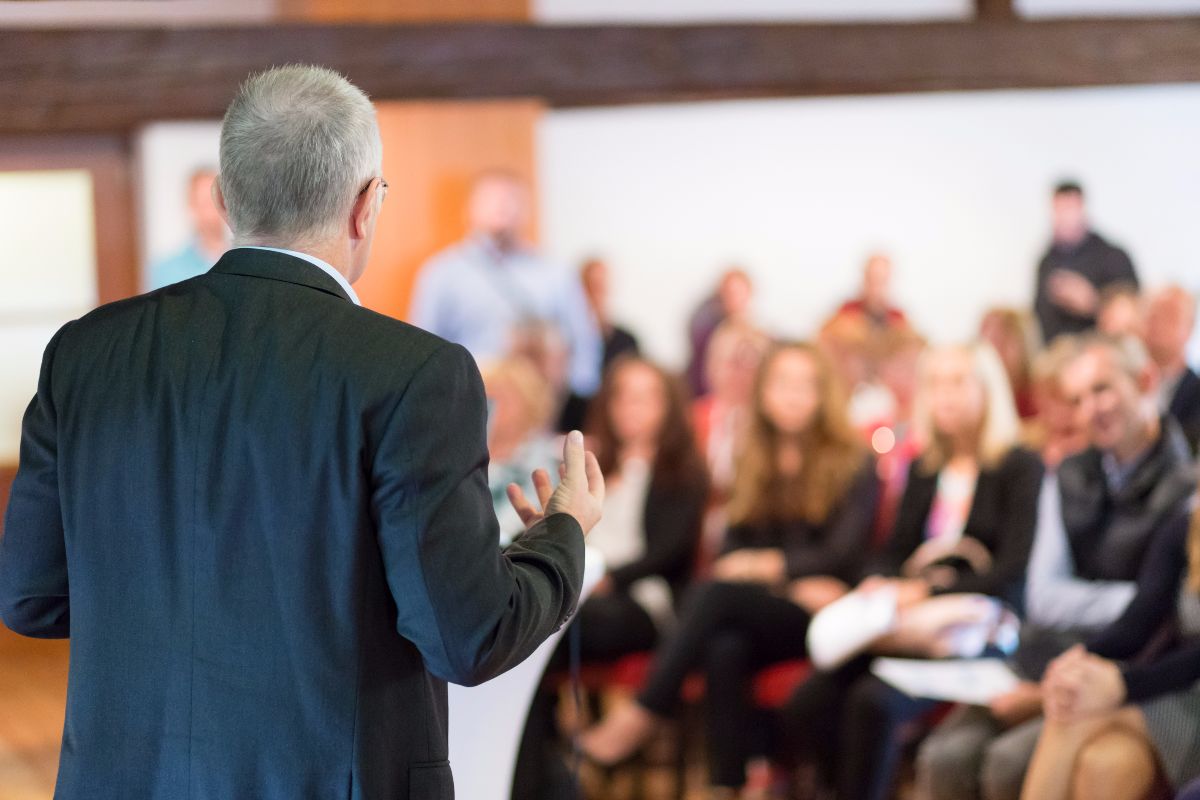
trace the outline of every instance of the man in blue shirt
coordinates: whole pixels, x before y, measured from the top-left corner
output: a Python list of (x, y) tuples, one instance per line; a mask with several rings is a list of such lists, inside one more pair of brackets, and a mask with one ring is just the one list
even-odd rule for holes
[(531, 331), (554, 329), (567, 348), (566, 390), (586, 398), (594, 394), (599, 384), (603, 345), (601, 333), (576, 275), (546, 260), (519, 238), (525, 218), (528, 195), (520, 179), (512, 173), (492, 169), (479, 177), (472, 189), (468, 211), (469, 235), (461, 242), (435, 255), (422, 269), (417, 282), (410, 317), (411, 323), (467, 348), (477, 361), (495, 360), (519, 349)]
[(149, 291), (203, 274), (211, 268), (228, 247), (228, 229), (213, 201), (212, 188), (218, 172), (206, 166), (194, 170), (188, 181), (188, 208), (194, 231), (193, 238), (180, 250), (171, 256), (151, 264), (145, 276), (145, 288)]

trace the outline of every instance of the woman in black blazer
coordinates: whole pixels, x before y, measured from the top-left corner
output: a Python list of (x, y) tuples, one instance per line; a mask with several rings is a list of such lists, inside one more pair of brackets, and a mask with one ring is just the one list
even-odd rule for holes
[[(1017, 446), (1018, 419), (1002, 365), (988, 344), (931, 350), (921, 358), (914, 423), (925, 447), (911, 469), (891, 538), (868, 579), (872, 584), (894, 586), (901, 610), (939, 593), (982, 593), (1016, 605), (1021, 595), (1024, 571), (1032, 543), (1043, 467), (1038, 456)], [(935, 703), (911, 698), (870, 675), (871, 655), (864, 655), (833, 671), (816, 673), (798, 689), (780, 715), (786, 751), (814, 757), (841, 800), (882, 800), (889, 796), (898, 753), (897, 731)]]
[[(682, 384), (659, 367), (639, 357), (623, 356), (613, 362), (593, 403), (588, 426), (588, 446), (595, 451), (607, 485), (603, 522), (590, 531), (588, 545), (605, 557), (607, 572), (580, 608), (572, 626), (579, 638), (581, 658), (589, 662), (607, 662), (631, 653), (652, 649), (673, 616), (674, 599), (690, 578), (708, 491), (707, 471), (689, 425)], [(552, 687), (544, 687), (530, 713), (515, 774), (513, 796), (516, 800), (555, 799), (565, 796), (570, 777), (563, 774), (561, 738), (556, 730)], [(552, 672), (566, 668), (571, 630), (549, 663)]]

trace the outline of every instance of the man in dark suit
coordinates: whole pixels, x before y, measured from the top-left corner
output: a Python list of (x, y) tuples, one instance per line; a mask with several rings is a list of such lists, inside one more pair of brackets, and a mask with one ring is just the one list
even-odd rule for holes
[(1107, 288), (1121, 286), (1138, 288), (1138, 279), (1132, 262), (1125, 251), (1109, 242), (1091, 229), (1086, 211), (1083, 189), (1078, 183), (1069, 181), (1058, 184), (1053, 193), (1053, 241), (1038, 266), (1034, 307), (1044, 341), (1047, 345), (1060, 335), (1086, 332), (1094, 328), (1101, 294)]
[(1144, 336), (1147, 350), (1159, 373), (1159, 402), (1160, 410), (1171, 415), (1179, 424), (1194, 457), (1200, 447), (1200, 378), (1188, 365), (1186, 359), (1187, 347), (1193, 331), (1197, 304), (1192, 294), (1180, 286), (1171, 285), (1152, 293), (1147, 301)]
[(513, 487), (509, 494), (529, 529), (502, 553), (486, 478), (485, 397), (475, 363), (463, 348), (359, 306), (350, 284), (363, 272), (385, 190), (375, 115), (366, 96), (333, 72), (290, 66), (253, 76), (241, 88), (223, 121), (218, 202), (237, 243), (208, 274), (101, 308), (59, 330), (45, 351), (38, 388), (24, 419), (21, 454), (0, 549), (0, 616), (19, 634), (72, 638), (68, 702), (56, 797), (66, 800), (178, 800), (185, 798), (448, 800), (454, 796), (447, 750), (446, 681), (476, 685), (518, 664), (569, 617), (579, 598), (585, 533), (598, 519), (604, 481), (577, 432), (568, 438), (562, 484), (552, 492), (547, 474), (535, 476), (544, 516)]

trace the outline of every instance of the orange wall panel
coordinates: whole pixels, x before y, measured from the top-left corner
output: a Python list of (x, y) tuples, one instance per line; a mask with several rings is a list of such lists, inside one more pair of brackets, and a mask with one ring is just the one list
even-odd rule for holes
[[(413, 284), (420, 266), (436, 251), (462, 238), (465, 232), (465, 206), (471, 181), (482, 169), (503, 167), (527, 178), (532, 192), (535, 188), (535, 127), (545, 108), (539, 101), (520, 100), (475, 102), (387, 102), (377, 104), (384, 154), (384, 175), (391, 186), (380, 216), (370, 262), (364, 275), (354, 286), (365, 306), (403, 320), (408, 312)], [(529, 236), (535, 239), (536, 223), (531, 214)], [(536, 198), (531, 194), (531, 210), (536, 208)]]
[(315, 22), (415, 22), (488, 20), (527, 21), (531, 18), (530, 0), (278, 0), (278, 14), (281, 19)]

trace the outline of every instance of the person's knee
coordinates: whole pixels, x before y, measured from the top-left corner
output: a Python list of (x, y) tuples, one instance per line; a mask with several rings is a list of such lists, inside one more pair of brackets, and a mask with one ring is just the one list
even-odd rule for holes
[(1122, 786), (1153, 781), (1154, 760), (1144, 740), (1126, 732), (1114, 732), (1102, 734), (1086, 744), (1079, 752), (1074, 768), (1073, 781), (1077, 786), (1090, 787)]

